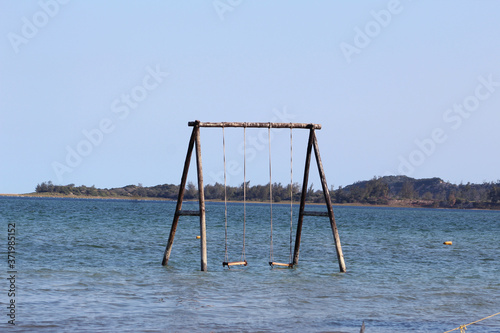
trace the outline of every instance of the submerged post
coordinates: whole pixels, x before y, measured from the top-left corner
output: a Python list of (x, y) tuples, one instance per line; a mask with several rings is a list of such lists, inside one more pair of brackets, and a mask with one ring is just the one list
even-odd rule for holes
[(202, 163), (201, 154), (201, 149), (200, 130), (199, 126), (195, 126), (194, 129), (196, 132), (196, 154), (197, 170), (198, 182), (199, 202), (200, 224), (200, 241), (201, 263), (201, 271), (207, 271), (207, 253), (206, 230), (205, 205), (205, 201), (203, 179)]
[(316, 158), (320, 179), (322, 185), (324, 196), (325, 201), (327, 206), (328, 214), (334, 238), (340, 271), (341, 272), (346, 272), (346, 268), (343, 254), (339, 237), (338, 231), (335, 220), (329, 192), (325, 174), (320, 156), (318, 143), (314, 132), (312, 130), (312, 135), (314, 150)]
[(298, 264), (300, 248), (301, 236), (303, 221), (306, 198), (309, 172), (310, 164), (312, 149), (312, 142), (313, 138), (314, 128), (311, 127), (308, 142), (307, 149), (305, 161), (304, 174), (300, 204), (298, 221), (296, 233), (294, 252), (293, 259), (293, 266)]
[(186, 156), (185, 162), (177, 199), (177, 203), (171, 228), (170, 232), (169, 237), (162, 261), (162, 265), (167, 265), (169, 260), (178, 223), (181, 212), (186, 184), (188, 171), (189, 171), (190, 162), (195, 141), (196, 135), (196, 128), (194, 128), (192, 132)]

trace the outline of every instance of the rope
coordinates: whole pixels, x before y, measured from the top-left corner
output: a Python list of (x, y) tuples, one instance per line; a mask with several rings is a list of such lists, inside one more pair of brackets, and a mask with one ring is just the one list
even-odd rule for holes
[[(226, 163), (225, 140), (225, 135), (224, 126), (222, 126), (223, 151), (224, 173), (224, 194), (225, 228), (225, 260), (226, 264), (229, 260), (228, 251), (228, 220), (227, 197), (227, 180)], [(246, 233), (246, 125), (244, 128), (244, 176), (243, 191), (244, 203), (243, 240), (242, 250), (241, 261), (246, 261), (245, 245)]]
[(292, 263), (292, 251), (293, 235), (292, 237), (293, 231), (293, 140), (292, 127), (290, 127), (290, 246), (289, 263)]
[(225, 218), (225, 262), (228, 262), (228, 227), (227, 208), (227, 196), (226, 175), (226, 163), (225, 142), (225, 138), (224, 127), (222, 127), (223, 141), (223, 152), (224, 172), (224, 198)]
[(242, 257), (242, 261), (246, 261), (245, 247), (245, 243), (246, 235), (245, 237), (246, 231), (246, 125), (244, 128), (244, 180), (243, 187), (244, 211), (243, 232), (243, 240)]
[(272, 205), (273, 201), (272, 196), (272, 174), (271, 153), (271, 123), (269, 123), (268, 133), (269, 155), (269, 175), (270, 197), (270, 224), (271, 228), (270, 239), (270, 262), (273, 262), (274, 255), (273, 254), (273, 220)]
[(464, 325), (462, 325), (458, 327), (448, 331), (447, 331), (443, 333), (448, 333), (453, 331), (460, 330), (461, 333), (464, 333), (466, 329), (467, 331), (467, 326), (474, 324), (475, 324), (486, 319), (488, 319), (495, 316), (500, 314), (500, 312), (497, 313), (492, 315), (491, 315), (481, 319), (475, 321)]

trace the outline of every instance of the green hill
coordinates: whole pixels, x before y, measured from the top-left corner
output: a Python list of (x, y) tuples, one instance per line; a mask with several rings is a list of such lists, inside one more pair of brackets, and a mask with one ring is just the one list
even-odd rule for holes
[(406, 200), (421, 201), (417, 204), (421, 206), (438, 207), (479, 208), (488, 208), (495, 207), (500, 199), (499, 193), (500, 187), (500, 182), (494, 183), (472, 184), (470, 183), (457, 185), (446, 182), (439, 178), (416, 179), (405, 176), (386, 176), (384, 177), (375, 177), (368, 181), (360, 181), (335, 191), (336, 195), (336, 202), (343, 203), (356, 202), (378, 204), (388, 204), (392, 201), (397, 200)]

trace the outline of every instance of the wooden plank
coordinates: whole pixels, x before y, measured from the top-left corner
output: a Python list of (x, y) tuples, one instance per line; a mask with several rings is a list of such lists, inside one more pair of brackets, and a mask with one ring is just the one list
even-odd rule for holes
[(192, 134), (189, 142), (183, 171), (177, 199), (177, 203), (173, 220), (170, 232), (169, 237), (162, 261), (162, 265), (167, 265), (168, 263), (177, 227), (180, 214), (179, 213), (182, 208), (183, 200), (187, 179), (190, 163), (196, 135), (196, 128), (193, 128)]
[(304, 213), (305, 204), (307, 191), (309, 172), (311, 156), (312, 148), (312, 141), (314, 133), (314, 128), (311, 128), (310, 131), (305, 161), (304, 175), (303, 182), (301, 198), (300, 204), (298, 221), (296, 233), (294, 252), (293, 259), (293, 265), (297, 265), (298, 263), (300, 249), (301, 235)]
[(202, 160), (201, 157), (201, 149), (200, 130), (198, 126), (194, 126), (195, 134), (196, 158), (198, 181), (199, 202), (200, 224), (200, 241), (201, 263), (201, 271), (207, 271), (207, 251), (206, 228), (205, 203), (204, 187), (203, 182)]
[(179, 217), (180, 216), (200, 216), (200, 211), (196, 210), (197, 211), (191, 210), (182, 210), (178, 212)]
[(315, 155), (319, 173), (321, 183), (327, 208), (331, 226), (335, 242), (340, 272), (346, 272), (346, 268), (343, 254), (339, 236), (332, 207), (331, 200), (323, 166), (322, 163), (319, 151), (319, 147), (316, 136), (313, 131), (313, 143)]
[(326, 210), (325, 212), (321, 211), (304, 211), (303, 215), (306, 216), (314, 216), (325, 217), (329, 217), (329, 214)]
[(223, 262), (223, 267), (226, 266), (228, 267), (233, 266), (247, 266), (247, 264), (248, 264), (246, 260), (244, 261), (227, 262)]
[(197, 120), (196, 121), (188, 122), (188, 126), (209, 127), (236, 127), (259, 128), (294, 128), (311, 129), (311, 128), (321, 130), (321, 124), (293, 123), (280, 123), (258, 122), (201, 122)]
[(292, 263), (285, 263), (273, 262), (269, 262), (269, 265), (272, 266), (276, 266), (289, 267), (291, 268), (295, 265)]

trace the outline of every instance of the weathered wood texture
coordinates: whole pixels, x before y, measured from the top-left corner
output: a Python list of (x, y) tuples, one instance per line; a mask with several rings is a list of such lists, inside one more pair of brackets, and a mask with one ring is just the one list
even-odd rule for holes
[(329, 217), (329, 213), (328, 212), (314, 211), (304, 211), (303, 214), (305, 216), (312, 216), (325, 217)]
[(312, 129), (310, 128), (321, 130), (321, 124), (293, 123), (283, 123), (261, 122), (201, 122), (197, 120), (188, 123), (189, 126), (210, 127), (231, 127), (262, 128), (293, 128)]
[(235, 266), (247, 266), (247, 264), (248, 264), (246, 260), (244, 261), (227, 262), (223, 262), (223, 266), (228, 266), (226, 267)]
[(178, 194), (177, 203), (173, 220), (170, 232), (169, 237), (162, 261), (162, 265), (167, 265), (170, 256), (173, 243), (180, 215), (182, 215), (181, 212), (183, 201), (184, 194), (186, 186), (187, 179), (192, 153), (194, 146), (196, 135), (196, 127), (193, 129), (189, 143), (185, 161), (184, 166), (183, 173), (181, 177), (181, 181)]
[(340, 271), (342, 272), (346, 272), (346, 268), (345, 264), (339, 236), (336, 224), (330, 196), (325, 174), (320, 155), (318, 143), (315, 135), (313, 131), (313, 144), (320, 178), (324, 195), (324, 197), (327, 207), (330, 222), (334, 238)]
[(300, 203), (298, 222), (296, 231), (295, 244), (293, 258), (293, 264), (296, 265), (298, 264), (300, 248), (301, 238), (301, 234), (302, 230), (304, 213), (306, 198), (308, 182), (310, 163), (311, 156), (312, 150), (312, 142), (314, 131), (314, 129), (310, 129), (310, 131), (305, 161), (304, 176), (303, 178), (302, 191)]
[(269, 262), (269, 265), (272, 266), (277, 266), (288, 267), (292, 268), (294, 264), (292, 263), (285, 263), (273, 262)]
[(182, 210), (177, 213), (181, 216), (199, 216), (201, 215), (199, 211), (197, 210)]
[(201, 153), (201, 147), (200, 130), (198, 126), (194, 127), (196, 139), (195, 141), (196, 145), (196, 155), (198, 183), (199, 201), (200, 225), (200, 233), (201, 263), (201, 271), (207, 271), (207, 248), (206, 231), (205, 200), (203, 178), (202, 164)]

